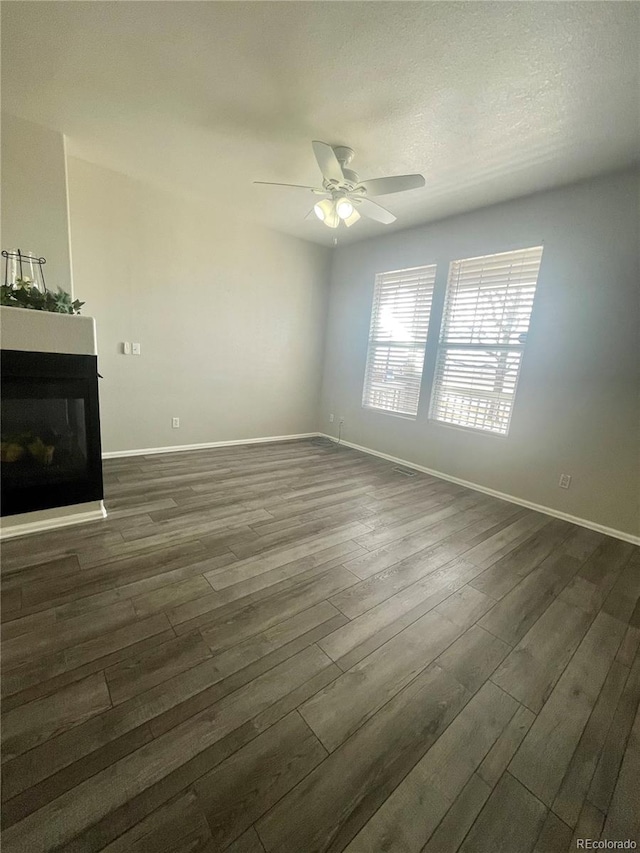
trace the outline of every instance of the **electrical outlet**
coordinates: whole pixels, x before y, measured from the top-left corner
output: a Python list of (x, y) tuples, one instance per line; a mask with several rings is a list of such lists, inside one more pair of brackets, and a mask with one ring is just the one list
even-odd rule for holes
[(131, 346), (130, 342), (123, 342), (122, 345), (122, 353), (125, 355), (130, 355), (131, 353)]
[(132, 344), (132, 354), (135, 355), (140, 356), (141, 354), (141, 347), (140, 343), (136, 342), (135, 342), (133, 343)]
[(330, 414), (329, 415), (329, 422), (332, 423), (334, 422), (334, 414), (332, 413)]
[(173, 417), (172, 420), (172, 428), (179, 428), (180, 426), (180, 421), (179, 417)]
[(558, 484), (560, 488), (569, 489), (571, 482), (571, 475), (562, 473), (560, 476)]
[(342, 427), (343, 424), (344, 426), (345, 420), (344, 416), (340, 416), (339, 419), (339, 423)]

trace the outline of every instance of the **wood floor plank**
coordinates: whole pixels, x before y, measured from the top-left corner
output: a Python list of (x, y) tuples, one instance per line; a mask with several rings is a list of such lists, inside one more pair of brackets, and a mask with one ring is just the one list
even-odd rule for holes
[(28, 816), (107, 767), (151, 741), (153, 737), (149, 725), (142, 725), (111, 740), (101, 748), (95, 750), (82, 758), (67, 765), (57, 772), (48, 775), (34, 785), (22, 790), (14, 796), (4, 799), (2, 806), (2, 827), (6, 828)]
[(173, 607), (182, 602), (210, 593), (210, 586), (202, 574), (158, 589), (133, 598), (132, 603), (137, 616), (143, 618)]
[(80, 565), (77, 555), (72, 554), (43, 562), (39, 562), (32, 556), (33, 564), (12, 569), (10, 562), (6, 557), (8, 542), (3, 542), (3, 589), (9, 590), (23, 588), (39, 581), (47, 581), (54, 577), (62, 577), (70, 575), (78, 575), (80, 571)]
[(533, 853), (566, 853), (570, 848), (572, 840), (572, 830), (550, 810), (546, 818)]
[(333, 533), (310, 537), (294, 546), (275, 550), (257, 559), (251, 558), (239, 561), (229, 568), (210, 572), (205, 575), (214, 589), (219, 590), (282, 566), (295, 560), (325, 549), (333, 545), (354, 539), (367, 532), (368, 528), (358, 521), (340, 528), (336, 528)]
[(594, 614), (600, 610), (619, 577), (623, 569), (633, 553), (633, 547), (628, 543), (606, 538), (586, 561), (561, 595), (562, 598)]
[(556, 599), (507, 657), (491, 678), (495, 683), (535, 713), (539, 712), (586, 632), (592, 620), (590, 616), (577, 608)]
[(595, 771), (592, 780), (588, 795), (588, 800), (606, 815), (608, 809), (624, 755), (628, 738), (640, 703), (640, 656), (637, 656), (634, 666), (632, 667), (621, 695)]
[(456, 853), (463, 840), (491, 793), (491, 787), (484, 782), (477, 774), (473, 774), (452, 805), (423, 849), (421, 853)]
[(77, 725), (111, 707), (111, 699), (103, 673), (98, 673), (71, 685), (51, 695), (24, 705), (5, 714), (2, 719), (2, 760), (5, 762), (58, 734)]
[(332, 751), (418, 674), (462, 633), (462, 628), (434, 612), (426, 614), (348, 671), (301, 707), (300, 713), (327, 749)]
[(474, 565), (453, 557), (452, 552), (446, 545), (417, 554), (406, 560), (401, 561), (395, 566), (358, 583), (351, 588), (331, 598), (332, 603), (350, 618), (354, 619), (414, 584), (418, 584), (428, 576), (427, 584), (436, 588), (446, 583), (451, 575), (457, 576), (458, 571), (464, 572), (465, 582), (474, 577), (478, 570)]
[(67, 668), (71, 670), (95, 659), (99, 659), (108, 654), (133, 645), (147, 638), (163, 634), (172, 627), (163, 613), (156, 615), (93, 638), (70, 648), (65, 649), (65, 661)]
[(630, 734), (625, 756), (610, 805), (602, 835), (602, 839), (608, 841), (617, 841), (623, 839), (636, 839), (640, 837), (640, 811), (638, 807), (638, 780), (640, 776), (640, 710), (639, 710)]
[[(228, 565), (236, 559), (228, 550), (226, 553), (203, 561), (189, 564), (148, 576), (129, 582), (126, 574), (117, 584), (105, 590), (70, 600), (56, 606), (54, 611), (56, 620), (61, 620), (88, 612), (121, 601), (132, 600), (195, 577), (212, 568)], [(177, 601), (171, 604), (172, 608), (179, 605)]]
[[(248, 604), (279, 593), (296, 585), (311, 580), (321, 574), (335, 568), (342, 568), (347, 555), (360, 553), (366, 550), (349, 540), (339, 544), (291, 562), (279, 568), (270, 570), (255, 577), (214, 592), (211, 586), (211, 592), (187, 603), (179, 604), (167, 611), (168, 617), (178, 632), (183, 630), (183, 623), (188, 623), (184, 629), (189, 630), (224, 616), (229, 610), (222, 610), (225, 606), (244, 599), (244, 603)], [(220, 613), (211, 613), (218, 609)]]
[(618, 578), (604, 602), (602, 609), (606, 613), (628, 624), (633, 616), (640, 598), (640, 561), (636, 552), (623, 568)]
[(101, 637), (105, 631), (115, 630), (123, 625), (134, 623), (136, 618), (131, 602), (121, 602), (97, 611), (89, 616), (82, 615), (66, 621), (62, 624), (56, 624), (14, 638), (3, 643), (3, 665), (8, 668), (14, 667), (38, 657), (75, 646), (92, 637)]
[(481, 626), (512, 645), (518, 643), (562, 590), (580, 567), (580, 561), (560, 551), (547, 558), (496, 604), (480, 622)]
[(337, 568), (304, 583), (296, 585), (276, 598), (270, 597), (259, 603), (250, 605), (235, 612), (224, 619), (219, 619), (203, 633), (207, 643), (213, 651), (221, 651), (234, 645), (249, 637), (262, 632), (311, 607), (356, 582), (355, 577), (345, 569)]
[(380, 851), (404, 850), (408, 853), (420, 853), (449, 808), (456, 800), (485, 756), (516, 712), (519, 704), (489, 682), (478, 692), (424, 756), (413, 768), (348, 846), (347, 853), (368, 853), (373, 850)]
[(437, 658), (437, 662), (473, 693), (477, 691), (511, 650), (510, 646), (478, 626), (473, 625)]
[(583, 806), (575, 830), (572, 840), (570, 844), (571, 849), (578, 849), (578, 839), (599, 839), (604, 825), (605, 815), (601, 812), (591, 803), (587, 801)]
[(544, 803), (551, 806), (555, 797), (614, 658), (624, 634), (623, 624), (602, 612), (595, 620), (524, 740), (509, 767), (510, 772)]
[[(3, 642), (9, 639), (40, 630), (49, 628), (56, 622), (56, 614), (55, 609), (51, 609), (25, 616), (20, 616), (20, 613), (12, 614), (18, 617), (10, 621), (5, 621), (2, 623), (1, 636)], [(2, 610), (3, 616), (8, 617), (4, 605), (2, 605)]]
[[(264, 853), (264, 849), (254, 828), (250, 828), (239, 838), (227, 848), (227, 853)], [(203, 851), (203, 853), (216, 853), (215, 849), (207, 851)]]
[(523, 739), (533, 723), (535, 716), (527, 707), (520, 706), (487, 754), (480, 765), (477, 771), (478, 776), (491, 788), (495, 786), (505, 771)]
[(591, 782), (617, 707), (630, 671), (616, 659), (612, 665), (597, 701), (580, 740), (553, 804), (553, 811), (570, 827), (575, 826), (588, 793)]
[(197, 782), (194, 789), (200, 806), (207, 819), (214, 842), (220, 851), (238, 837), (325, 758), (327, 753), (297, 712), (294, 711), (231, 756)]
[[(468, 551), (468, 559), (483, 569), (496, 565), (500, 559), (504, 561), (495, 572), (488, 574), (487, 578), (505, 574), (504, 567), (517, 565), (521, 571), (526, 571), (527, 562), (524, 555), (528, 553), (530, 562), (534, 565), (538, 555), (542, 551), (545, 557), (557, 543), (556, 527), (547, 518), (533, 511), (514, 517), (506, 527), (476, 545)], [(480, 589), (493, 597), (499, 597), (497, 588), (484, 589)], [(508, 560), (508, 555), (513, 553), (518, 548), (516, 559)], [(540, 530), (545, 531), (536, 537), (535, 533)], [(569, 528), (561, 528), (563, 532)]]
[(281, 853), (338, 853), (357, 833), (401, 780), (445, 729), (466, 702), (468, 695), (463, 687), (438, 667), (432, 665), (399, 693), (259, 820), (255, 826), (266, 850)]
[[(445, 539), (453, 533), (468, 527), (475, 521), (479, 521), (483, 517), (476, 511), (471, 510), (460, 512), (452, 509), (445, 521), (441, 520), (425, 532), (416, 521), (411, 524), (415, 528), (410, 535), (404, 537), (396, 535), (397, 531), (379, 533), (375, 542), (369, 537), (361, 539), (360, 545), (365, 541), (369, 544), (369, 553), (345, 565), (360, 578), (365, 579), (395, 564), (400, 560), (405, 560), (417, 554), (421, 554), (428, 548)], [(452, 552), (451, 557), (456, 555)]]
[[(496, 599), (500, 599), (505, 595), (556, 549), (569, 535), (571, 528), (566, 522), (552, 520), (539, 530), (535, 531), (513, 550), (488, 566), (484, 566), (485, 570), (474, 582), (474, 587)], [(469, 559), (474, 562), (472, 552)]]
[(176, 638), (156, 646), (140, 655), (135, 655), (106, 669), (105, 674), (111, 697), (114, 705), (119, 704), (169, 679), (177, 674), (193, 667), (212, 657), (212, 652), (197, 632)]
[[(270, 628), (248, 638), (217, 654), (214, 663), (217, 670), (224, 676), (230, 675), (294, 641), (306, 636), (310, 642), (321, 642), (324, 635), (330, 633), (332, 626), (341, 626), (348, 620), (327, 601), (321, 601), (320, 603), (300, 612)], [(206, 644), (208, 634), (206, 629), (200, 632)], [(313, 639), (308, 635), (313, 634)]]
[(123, 577), (126, 583), (160, 574), (160, 569), (167, 571), (196, 562), (204, 556), (202, 545), (197, 541), (162, 547), (141, 547), (134, 553), (132, 544), (128, 543), (123, 551), (126, 556), (117, 555), (111, 552), (81, 551), (83, 566), (79, 576), (49, 578), (45, 587), (32, 601), (24, 601), (23, 608), (32, 603), (34, 609), (59, 605), (116, 587), (121, 584)]
[(494, 604), (493, 600), (469, 585), (465, 585), (456, 591), (435, 607), (436, 612), (458, 625), (465, 628), (479, 620)]
[(194, 794), (187, 792), (155, 812), (103, 849), (105, 853), (176, 853), (200, 850), (210, 839), (209, 828)]
[(630, 668), (640, 645), (640, 627), (635, 627), (630, 625), (628, 628), (622, 643), (617, 654), (616, 659), (622, 664)]
[[(430, 575), (387, 599), (354, 619), (319, 644), (333, 660), (340, 661), (340, 666), (348, 668), (367, 655), (421, 616), (446, 600), (474, 574), (475, 568), (461, 561), (453, 565), (449, 571)], [(454, 610), (457, 617), (458, 600), (449, 611), (450, 616)], [(479, 598), (489, 602), (481, 593), (475, 593)], [(333, 602), (340, 596), (333, 596)], [(488, 609), (488, 603), (481, 613)]]
[(50, 657), (36, 661), (34, 665), (26, 665), (12, 671), (4, 676), (3, 685), (6, 689), (7, 696), (3, 698), (3, 711), (7, 712), (13, 708), (49, 695), (93, 673), (101, 671), (133, 655), (141, 653), (174, 637), (175, 633), (171, 629), (153, 634), (129, 645), (122, 646), (117, 649), (73, 669), (69, 668), (69, 664), (66, 651), (60, 652)]
[(546, 810), (543, 804), (507, 772), (500, 780), (489, 798), (460, 848), (460, 853), (529, 853), (533, 850), (546, 818)]

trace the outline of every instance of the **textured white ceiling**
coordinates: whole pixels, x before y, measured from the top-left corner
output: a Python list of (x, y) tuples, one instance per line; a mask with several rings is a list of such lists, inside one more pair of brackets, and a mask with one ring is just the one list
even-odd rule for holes
[[(639, 95), (640, 4), (620, 2), (6, 2), (2, 4), (2, 57), (3, 109), (65, 132), (72, 154), (162, 186), (208, 197), (212, 203), (305, 239), (330, 244), (335, 233), (345, 243), (568, 182), (631, 163), (640, 155)], [(357, 152), (352, 166), (363, 179), (410, 172), (424, 173), (427, 187), (383, 200), (399, 221), (390, 227), (362, 220), (351, 229), (332, 232), (315, 219), (303, 220), (316, 198), (305, 192), (251, 185), (253, 180), (316, 184), (319, 177), (310, 145), (312, 139), (350, 146)]]

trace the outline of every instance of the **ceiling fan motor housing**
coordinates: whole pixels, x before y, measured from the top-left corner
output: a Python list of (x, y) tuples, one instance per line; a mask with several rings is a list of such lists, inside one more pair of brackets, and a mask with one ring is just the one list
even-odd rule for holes
[(343, 168), (349, 165), (352, 160), (354, 156), (354, 152), (351, 148), (343, 146), (333, 146), (333, 150), (336, 157), (340, 163)]
[(327, 190), (333, 193), (337, 193), (341, 192), (346, 193), (350, 192), (359, 184), (360, 180), (358, 174), (351, 170), (346, 168), (352, 160), (354, 156), (354, 151), (350, 148), (342, 146), (336, 146), (332, 148), (340, 165), (343, 175), (343, 180), (339, 181), (332, 179), (324, 179), (323, 184)]

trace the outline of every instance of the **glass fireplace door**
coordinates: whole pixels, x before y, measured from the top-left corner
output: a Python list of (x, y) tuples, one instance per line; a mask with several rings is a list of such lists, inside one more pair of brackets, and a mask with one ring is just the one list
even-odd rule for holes
[(81, 503), (102, 498), (102, 485), (95, 357), (36, 353), (16, 353), (7, 359), (7, 352), (2, 353), (2, 408), (0, 457), (2, 464), (2, 516), (47, 508)]

